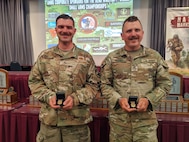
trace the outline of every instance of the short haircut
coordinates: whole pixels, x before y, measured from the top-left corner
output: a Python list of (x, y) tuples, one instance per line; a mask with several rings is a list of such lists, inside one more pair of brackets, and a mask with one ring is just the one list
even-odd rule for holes
[(142, 27), (142, 25), (139, 19), (137, 19), (139, 18), (135, 16), (131, 16), (126, 19), (125, 20), (123, 23), (122, 28), (123, 31), (124, 25), (126, 22), (132, 22), (139, 21), (139, 22), (141, 25)]
[(60, 18), (64, 19), (68, 19), (72, 20), (73, 24), (74, 28), (75, 27), (75, 23), (73, 18), (70, 16), (66, 14), (63, 14), (59, 15), (56, 19), (56, 26), (57, 24), (58, 19), (62, 19)]

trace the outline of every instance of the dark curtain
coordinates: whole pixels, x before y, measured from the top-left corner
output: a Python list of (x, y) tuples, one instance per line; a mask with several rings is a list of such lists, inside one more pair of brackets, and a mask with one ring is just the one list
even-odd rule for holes
[(31, 33), (29, 15), (29, 1), (27, 0), (1, 0), (0, 3), (0, 18), (1, 16), (0, 25), (0, 64), (3, 65), (9, 65), (11, 61), (17, 61), (22, 65), (32, 65), (33, 63), (33, 50)]
[(166, 8), (171, 7), (188, 7), (189, 5), (189, 0), (152, 0), (152, 13), (151, 30), (151, 36), (150, 47), (156, 50), (165, 58), (165, 45), (166, 21)]

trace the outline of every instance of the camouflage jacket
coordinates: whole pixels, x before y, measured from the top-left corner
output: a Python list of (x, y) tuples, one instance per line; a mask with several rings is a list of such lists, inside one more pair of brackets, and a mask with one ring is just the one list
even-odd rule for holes
[(179, 39), (178, 41), (174, 41), (174, 39), (169, 39), (168, 42), (168, 48), (173, 51), (178, 52), (182, 51), (184, 47), (182, 41)]
[[(66, 126), (69, 125), (78, 125), (85, 124), (91, 121), (92, 119), (89, 108), (89, 104), (90, 104), (97, 93), (99, 89), (98, 90), (99, 84), (99, 76), (98, 76), (94, 61), (91, 55), (85, 51), (76, 47), (72, 51), (67, 54), (62, 53), (62, 51), (58, 47), (54, 47), (49, 49), (44, 50), (39, 56), (32, 69), (29, 76), (29, 86), (33, 96), (37, 98), (41, 103), (41, 108), (39, 116), (40, 121), (48, 125)], [(74, 107), (70, 110), (65, 111), (65, 110), (51, 108), (49, 104), (49, 97), (53, 96), (59, 91), (64, 91), (66, 96), (71, 94), (74, 98)]]
[[(106, 57), (101, 66), (101, 87), (102, 95), (108, 99), (109, 103), (109, 109), (110, 113), (116, 113), (114, 108), (119, 97), (123, 97), (128, 98), (129, 96), (133, 96), (144, 97), (148, 98), (152, 105), (152, 108), (155, 109), (161, 100), (165, 95), (169, 93), (171, 86), (171, 82), (167, 64), (159, 53), (152, 49), (141, 46), (142, 50), (140, 54), (133, 59), (131, 59), (127, 52), (124, 48), (119, 49), (111, 53)], [(124, 111), (121, 113), (125, 113)]]

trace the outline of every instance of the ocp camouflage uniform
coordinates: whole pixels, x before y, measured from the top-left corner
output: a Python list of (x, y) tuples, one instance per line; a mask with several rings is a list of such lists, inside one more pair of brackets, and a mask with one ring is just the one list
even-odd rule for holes
[[(128, 53), (124, 48), (119, 49), (111, 53), (106, 57), (101, 66), (101, 87), (102, 95), (108, 99), (109, 105), (109, 112), (110, 134), (110, 142), (157, 142), (156, 130), (158, 125), (156, 115), (154, 111), (163, 97), (168, 94), (172, 83), (171, 84), (170, 76), (168, 72), (168, 67), (164, 60), (159, 53), (152, 49), (141, 46), (142, 48), (139, 54), (132, 59)], [(130, 96), (146, 97), (151, 102), (151, 106), (153, 110), (148, 109), (146, 112), (137, 112), (127, 113), (126, 111), (122, 110), (120, 106), (116, 108), (118, 99), (121, 97), (129, 98)]]
[[(66, 126), (63, 128), (67, 128), (70, 126), (76, 126), (80, 127), (81, 125), (85, 125), (91, 121), (92, 121), (92, 117), (90, 113), (89, 105), (92, 101), (98, 91), (99, 81), (100, 81), (97, 72), (94, 61), (91, 55), (85, 51), (76, 47), (75, 46), (71, 52), (66, 53), (62, 51), (57, 47), (52, 47), (52, 48), (44, 50), (39, 56), (30, 73), (29, 78), (29, 86), (31, 90), (32, 95), (38, 99), (41, 103), (41, 108), (39, 118), (42, 124), (41, 125), (51, 126), (55, 128), (56, 126), (59, 127)], [(51, 108), (49, 104), (49, 97), (53, 96), (59, 91), (64, 91), (66, 96), (71, 95), (74, 99), (74, 106), (71, 110), (55, 109)], [(73, 141), (74, 141), (74, 138), (69, 138)], [(45, 139), (44, 137), (40, 139)], [(77, 139), (82, 139), (81, 137)], [(66, 133), (63, 134), (66, 135)]]
[(174, 39), (173, 37), (173, 39), (169, 39), (168, 42), (168, 43), (171, 45), (167, 47), (170, 48), (171, 52), (171, 56), (174, 64), (178, 66), (179, 61), (181, 57), (181, 55), (180, 54), (184, 47), (182, 41), (183, 40), (178, 39), (176, 42)]

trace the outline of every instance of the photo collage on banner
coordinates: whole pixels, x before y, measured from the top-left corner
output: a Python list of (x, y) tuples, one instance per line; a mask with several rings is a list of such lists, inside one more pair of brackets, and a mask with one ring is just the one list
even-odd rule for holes
[(73, 17), (75, 21), (75, 26), (77, 31), (74, 37), (73, 42), (80, 48), (85, 50), (94, 56), (99, 55), (106, 55), (112, 51), (116, 49), (120, 48), (124, 46), (124, 42), (122, 40), (120, 35), (123, 21), (128, 17), (133, 14), (133, 0), (63, 0), (45, 0), (45, 8), (46, 42), (46, 47), (49, 48), (56, 45), (58, 40), (54, 29), (56, 25), (55, 21), (57, 16), (64, 13), (69, 15)]
[(172, 70), (178, 71), (183, 74), (189, 74), (189, 7), (179, 7), (175, 8), (167, 8), (167, 12), (166, 31), (166, 42), (165, 55), (165, 59), (168, 64), (169, 68)]

